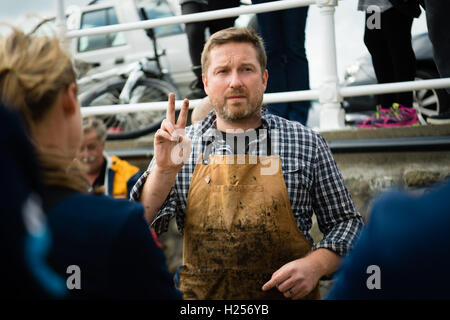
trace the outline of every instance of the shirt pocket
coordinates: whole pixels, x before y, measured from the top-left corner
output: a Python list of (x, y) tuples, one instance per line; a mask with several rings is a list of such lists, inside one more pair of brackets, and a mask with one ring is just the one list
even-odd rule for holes
[(290, 164), (283, 167), (283, 174), (287, 188), (287, 190), (293, 210), (294, 210), (300, 206), (310, 206), (311, 193), (313, 182), (313, 180), (310, 174), (306, 165), (301, 163), (297, 163), (293, 164)]
[(297, 184), (302, 184), (305, 188), (310, 189), (312, 185), (313, 179), (307, 165), (303, 163), (290, 163), (286, 164), (283, 164), (282, 167), (284, 177), (290, 179), (294, 180)]

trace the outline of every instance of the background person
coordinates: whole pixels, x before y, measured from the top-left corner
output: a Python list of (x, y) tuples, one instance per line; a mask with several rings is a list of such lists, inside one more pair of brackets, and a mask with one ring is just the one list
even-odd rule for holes
[[(257, 14), (259, 31), (264, 41), (265, 48), (267, 55), (267, 68), (270, 75), (267, 88), (267, 93), (305, 90), (309, 90), (309, 66), (305, 46), (305, 30), (308, 10), (308, 6)], [(311, 106), (310, 101), (297, 101), (295, 102), (271, 104), (266, 107), (270, 113), (290, 120), (299, 122), (306, 126), (309, 110)], [(252, 0), (253, 4), (267, 3), (274, 0)]]
[[(77, 157), (80, 162), (86, 166), (85, 176), (90, 186), (90, 192), (94, 194), (103, 194), (117, 198), (129, 198), (131, 190), (134, 185), (142, 174), (140, 170), (126, 161), (121, 159), (116, 156), (109, 156), (105, 151), (105, 144), (107, 132), (107, 128), (101, 120), (93, 118), (85, 118), (83, 122), (83, 138), (79, 153)], [(162, 244), (159, 241), (155, 232), (151, 229), (151, 233), (157, 246), (162, 248)]]
[[(180, 288), (185, 299), (296, 299), (305, 298), (316, 299), (320, 296), (317, 285), (320, 278), (336, 271), (341, 256), (348, 252), (362, 225), (362, 218), (355, 208), (337, 166), (325, 141), (320, 135), (298, 123), (265, 113), (261, 106), (267, 82), (266, 57), (261, 38), (248, 29), (229, 28), (213, 34), (206, 44), (202, 56), (203, 81), (210, 101), (214, 109), (204, 120), (186, 128), (186, 135), (192, 142), (192, 152), (179, 173), (166, 201), (160, 207), (147, 205), (153, 203), (151, 187), (161, 172), (175, 174), (159, 166), (160, 159), (154, 159), (131, 192), (132, 199), (141, 201), (146, 208), (146, 219), (152, 223), (157, 232), (166, 232), (170, 218), (175, 217), (179, 230), (183, 232), (183, 264), (180, 268)], [(309, 232), (314, 211), (324, 238), (314, 245)], [(172, 116), (161, 124), (166, 131), (173, 132), (177, 129)], [(273, 165), (267, 173), (267, 162)], [(238, 157), (246, 161), (237, 162)]]
[(208, 97), (207, 96), (200, 100), (200, 101), (195, 107), (192, 112), (191, 117), (191, 123), (194, 124), (197, 122), (202, 121), (213, 108), (210, 102)]
[[(450, 12), (450, 2), (437, 0), (423, 0), (425, 9), (428, 32), (433, 48), (434, 60), (441, 78), (446, 78), (450, 77), (450, 33), (446, 31), (450, 29), (450, 19), (448, 19), (447, 13)], [(434, 116), (427, 117), (427, 122), (434, 124), (450, 124), (450, 106), (442, 106), (443, 110), (441, 114)], [(450, 94), (450, 88), (447, 88), (447, 94)]]
[[(153, 299), (180, 299), (180, 294), (175, 288), (166, 267), (164, 254), (155, 244), (143, 216), (143, 209), (140, 204), (121, 199), (86, 194), (87, 184), (79, 168), (74, 160), (79, 150), (82, 137), (81, 112), (77, 96), (76, 76), (69, 56), (61, 47), (58, 39), (28, 35), (12, 27), (11, 35), (0, 39), (0, 101), (11, 106), (22, 118), (30, 139), (37, 151), (43, 184), (42, 193), (42, 207), (52, 234), (52, 245), (47, 262), (62, 277), (66, 279), (69, 266), (77, 266), (81, 272), (78, 277), (80, 287), (70, 291), (72, 298)], [(159, 180), (152, 193), (156, 202), (163, 201), (167, 194), (161, 194), (161, 186), (173, 184), (175, 177), (167, 175)], [(164, 151), (159, 143), (155, 143), (155, 154)], [(161, 134), (156, 134), (155, 141), (162, 141), (166, 138)], [(184, 105), (181, 115), (187, 116), (188, 105)]]
[(103, 121), (93, 118), (86, 118), (83, 122), (83, 138), (80, 151), (77, 157), (79, 161), (87, 166), (86, 177), (90, 185), (93, 192), (103, 194), (109, 195), (115, 198), (129, 198), (130, 191), (141, 175), (140, 169), (121, 159), (116, 156), (110, 156), (105, 153), (105, 144), (107, 131)]
[[(201, 59), (201, 55), (206, 39), (205, 31), (209, 27), (209, 33), (212, 34), (220, 30), (233, 26), (236, 18), (232, 16), (232, 18), (219, 19), (208, 21), (203, 21), (188, 23), (185, 26), (185, 31), (188, 39), (189, 51), (192, 64), (192, 70), (194, 73), (196, 78), (191, 85), (191, 91), (187, 96), (188, 99), (199, 99), (206, 96), (204, 89), (202, 80)], [(237, 7), (240, 5), (240, 0), (180, 0), (181, 10), (183, 15)]]
[[(414, 0), (358, 0), (358, 10), (366, 11), (364, 42), (372, 58), (372, 62), (377, 80), (379, 84), (393, 82), (414, 81), (416, 73), (416, 60), (411, 41), (411, 31), (413, 19), (420, 16), (421, 11), (418, 2)], [(356, 125), (361, 128), (410, 126), (419, 123), (417, 113), (413, 106), (413, 92), (401, 92), (396, 93), (377, 95), (378, 104), (374, 115), (363, 121), (357, 122)], [(379, 14), (379, 25), (369, 23), (373, 14)], [(375, 6), (378, 10), (374, 12), (367, 11), (371, 6)]]

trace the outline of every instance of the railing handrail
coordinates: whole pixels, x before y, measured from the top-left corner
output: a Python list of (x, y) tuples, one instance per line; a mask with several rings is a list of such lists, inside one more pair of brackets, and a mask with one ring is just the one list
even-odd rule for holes
[(339, 89), (342, 97), (364, 96), (370, 94), (384, 94), (391, 93), (404, 92), (427, 89), (435, 89), (450, 88), (450, 78), (440, 78), (438, 79), (433, 79), (421, 80), (398, 82), (393, 83), (377, 84), (368, 85), (350, 86), (342, 87)]
[[(434, 79), (422, 80), (394, 83), (355, 86), (341, 87), (339, 90), (342, 97), (362, 96), (369, 94), (382, 94), (396, 92), (406, 92), (415, 90), (430, 89), (437, 89), (450, 87), (450, 78), (445, 78), (441, 79)], [(89, 116), (105, 114), (112, 114), (126, 112), (137, 112), (149, 110), (166, 110), (168, 102), (162, 101), (160, 102), (141, 103), (130, 105), (130, 104), (98, 106), (86, 108), (82, 108), (82, 112), (83, 116)], [(320, 95), (319, 89), (313, 89), (311, 90), (306, 90), (264, 94), (263, 100), (263, 104), (278, 102), (287, 102), (313, 100), (319, 99)], [(182, 104), (182, 99), (176, 102), (176, 108), (179, 109)], [(200, 100), (192, 100), (190, 105), (191, 107), (200, 102)]]
[[(325, 68), (324, 80), (319, 89), (264, 94), (263, 103), (287, 102), (318, 99), (323, 106), (321, 113), (321, 130), (323, 119), (325, 129), (336, 129), (344, 127), (343, 113), (340, 104), (343, 97), (360, 96), (371, 94), (379, 94), (427, 89), (450, 88), (450, 78), (424, 80), (372, 85), (340, 87), (336, 65), (336, 56), (334, 14), (338, 0), (285, 0), (239, 7), (171, 17), (161, 18), (144, 21), (65, 32), (65, 40), (71, 38), (92, 35), (159, 27), (168, 25), (218, 19), (237, 16), (244, 14), (257, 13), (288, 9), (316, 4), (321, 8), (321, 13), (324, 18), (326, 28), (324, 42), (324, 50), (328, 59), (324, 64), (328, 68)], [(111, 114), (123, 112), (135, 112), (149, 110), (165, 110), (167, 105), (165, 101), (159, 102), (105, 106), (82, 108), (83, 116), (103, 114)], [(196, 104), (199, 100), (193, 100), (192, 105)], [(178, 101), (177, 106), (182, 102)]]
[(289, 9), (299, 7), (308, 6), (316, 3), (316, 0), (286, 0), (284, 1), (278, 1), (232, 8), (216, 10), (212, 11), (160, 18), (149, 20), (112, 25), (71, 31), (66, 33), (66, 38), (72, 38), (84, 36), (88, 36), (125, 31), (129, 31), (152, 28), (176, 24), (183, 24), (192, 22), (212, 20), (233, 17), (245, 14), (259, 13)]

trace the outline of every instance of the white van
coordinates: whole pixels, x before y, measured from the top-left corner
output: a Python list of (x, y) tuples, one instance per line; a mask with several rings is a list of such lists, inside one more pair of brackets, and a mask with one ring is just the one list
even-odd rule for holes
[[(71, 39), (71, 49), (72, 57), (77, 61), (83, 61), (97, 66), (90, 70), (87, 75), (91, 75), (117, 67), (125, 66), (144, 57), (154, 57), (152, 40), (148, 36), (144, 29), (76, 38)], [(151, 19), (181, 15), (179, 0), (92, 0), (90, 5), (83, 7), (73, 5), (67, 8), (66, 13), (68, 31), (125, 23), (134, 22), (145, 20), (145, 16)], [(191, 68), (187, 37), (185, 33), (183, 24), (156, 27), (154, 31), (157, 41), (158, 52), (166, 52), (160, 58), (161, 66), (170, 76), (182, 97), (190, 91), (189, 85), (195, 78)], [(251, 19), (255, 23), (254, 14), (242, 15), (236, 20), (235, 26), (246, 27), (251, 25)], [(38, 33), (46, 33), (54, 30), (54, 19), (49, 19), (38, 28)], [(252, 4), (247, 0), (241, 0), (242, 5)]]
[[(136, 61), (145, 56), (153, 57), (153, 45), (151, 40), (143, 29), (130, 31), (75, 38), (71, 40), (71, 48), (73, 59), (95, 64), (95, 68), (91, 70), (89, 74), (96, 73)], [(68, 31), (125, 23), (140, 21), (146, 16), (150, 19), (173, 16), (180, 13), (177, 2), (165, 0), (122, 0), (118, 1), (93, 1), (98, 3), (83, 7), (71, 6), (67, 11), (67, 21)], [(161, 66), (167, 70), (182, 96), (186, 94), (190, 83), (194, 80), (188, 48), (187, 38), (182, 25), (172, 25), (154, 28), (154, 33), (156, 37), (158, 50), (165, 51), (165, 55), (160, 57)]]

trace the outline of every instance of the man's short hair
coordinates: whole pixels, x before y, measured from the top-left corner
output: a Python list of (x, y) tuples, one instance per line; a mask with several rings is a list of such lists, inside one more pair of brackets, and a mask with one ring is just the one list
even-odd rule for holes
[(94, 118), (84, 118), (83, 121), (83, 134), (85, 134), (90, 131), (95, 130), (98, 140), (103, 143), (106, 140), (107, 130), (102, 120)]
[(266, 68), (267, 58), (264, 48), (263, 41), (261, 37), (256, 34), (253, 30), (245, 28), (239, 28), (231, 27), (226, 29), (221, 30), (213, 34), (206, 43), (203, 50), (201, 57), (202, 72), (206, 74), (208, 68), (210, 63), (210, 53), (213, 48), (224, 44), (236, 42), (237, 43), (247, 43), (252, 44), (256, 51), (258, 61), (261, 67), (261, 71), (264, 72)]

